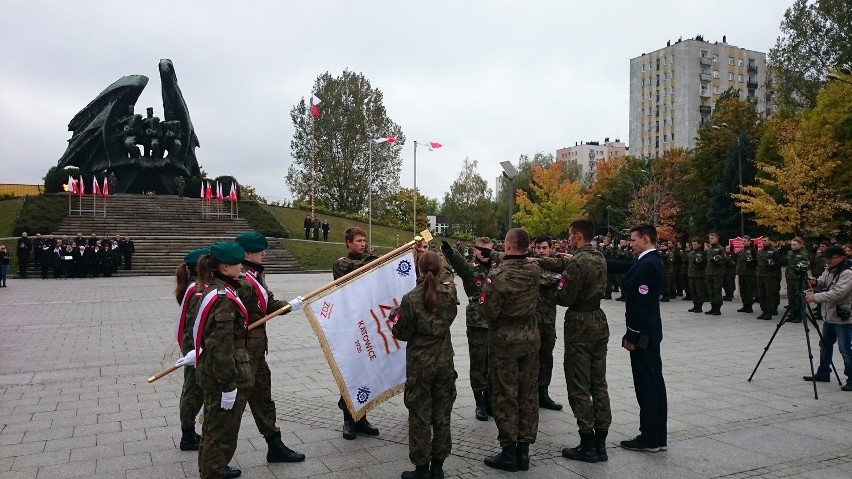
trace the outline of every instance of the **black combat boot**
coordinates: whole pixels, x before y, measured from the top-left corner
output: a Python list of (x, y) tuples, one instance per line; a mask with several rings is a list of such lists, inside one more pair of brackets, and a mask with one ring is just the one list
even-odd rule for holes
[(486, 414), (491, 417), (493, 417), (493, 410), (492, 406), (491, 401), (490, 391), (487, 389), (483, 391), (483, 402)]
[(406, 471), (401, 474), (401, 479), (430, 479), (430, 472), (429, 465), (427, 464), (425, 465), (416, 465), (414, 471)]
[(485, 406), (485, 391), (475, 391), (474, 396), (476, 405), (475, 412), (475, 419), (482, 421), (487, 421), (488, 417)]
[(517, 444), (510, 444), (510, 445), (503, 447), (501, 452), (493, 456), (487, 457), (484, 460), (485, 465), (494, 468), (511, 472), (518, 472), (517, 453)]
[(265, 438), (268, 445), (267, 462), (271, 463), (284, 462), (301, 462), (305, 460), (305, 455), (294, 451), (290, 449), (282, 442), (280, 430)]
[(767, 313), (767, 311), (765, 310), (761, 310), (761, 314), (755, 319), (762, 319), (760, 320), (766, 319)]
[(693, 302), (694, 306), (690, 309), (687, 311), (691, 312), (696, 313), (701, 313), (703, 309), (703, 303), (695, 302)]
[(527, 471), (529, 468), (529, 448), (530, 444), (521, 442), (517, 446), (517, 457), (518, 469), (521, 471)]
[(599, 462), (604, 462), (608, 461), (608, 455), (606, 449), (606, 441), (608, 430), (595, 430), (595, 434), (594, 439), (595, 443), (595, 447)]
[(738, 309), (737, 312), (748, 313), (753, 313), (752, 305), (750, 304), (744, 304), (742, 308)]
[(375, 427), (368, 421), (366, 416), (365, 416), (359, 420), (355, 423), (355, 428), (357, 432), (370, 436), (379, 436), (379, 430)]
[(711, 304), (711, 309), (707, 312), (705, 312), (705, 314), (710, 315), (721, 315), (721, 310), (720, 312), (721, 304)]
[(548, 392), (548, 387), (544, 386), (545, 387), (539, 387), (539, 406), (546, 409), (558, 411), (563, 409), (563, 406), (561, 404), (557, 403), (550, 398)]
[(351, 415), (348, 411), (344, 411), (344, 421), (342, 431), (344, 439), (349, 440), (353, 440), (356, 438), (357, 434), (355, 422)]
[(660, 300), (660, 302), (669, 302), (670, 300), (669, 296), (665, 295), (663, 295)]
[(200, 440), (200, 436), (195, 431), (194, 427), (187, 428), (182, 428), (182, 435), (180, 443), (180, 450), (185, 451), (195, 451), (199, 450)]
[(436, 459), (432, 459), (430, 466), (430, 475), (431, 479), (443, 479), (444, 477), (443, 465), (444, 461)]
[(224, 475), (225, 479), (233, 479), (241, 476), (241, 470), (236, 468), (233, 468), (229, 466), (225, 467)]
[(574, 448), (567, 447), (562, 449), (562, 456), (571, 460), (577, 460), (590, 463), (596, 463), (599, 461), (595, 443), (595, 438), (594, 433), (580, 433), (580, 445)]

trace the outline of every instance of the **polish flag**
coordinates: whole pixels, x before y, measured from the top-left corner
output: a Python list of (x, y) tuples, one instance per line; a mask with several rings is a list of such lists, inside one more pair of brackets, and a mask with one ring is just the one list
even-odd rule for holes
[(431, 151), (435, 149), (441, 148), (443, 146), (442, 144), (437, 142), (427, 141), (428, 142), (417, 143), (427, 148)]
[(230, 192), (229, 193), (229, 199), (232, 203), (237, 201), (237, 193), (236, 184), (232, 183)]
[(74, 180), (69, 174), (68, 181), (68, 191), (73, 194), (77, 194), (77, 186), (75, 178)]
[(312, 96), (310, 100), (310, 107), (311, 113), (313, 117), (317, 117), (320, 115), (320, 111), (318, 107), (319, 103), (321, 103), (321, 101), (318, 97), (314, 96)]
[(79, 181), (79, 187), (77, 193), (82, 196), (83, 195), (85, 195), (85, 187), (81, 174)]
[(106, 176), (103, 180), (103, 182), (102, 195), (105, 197), (109, 196), (108, 182)]
[(212, 198), (212, 190), (211, 186), (209, 182), (208, 181), (206, 185), (205, 198), (207, 200), (211, 200)]
[(101, 193), (99, 185), (96, 179), (97, 178), (93, 176), (93, 196), (101, 195)]
[(219, 202), (223, 201), (223, 195), (222, 188), (221, 184), (217, 182), (217, 186), (216, 197)]
[(381, 137), (383, 138), (378, 138), (371, 140), (377, 143), (397, 143), (397, 139), (393, 137)]
[(200, 189), (200, 199), (203, 200), (205, 199), (206, 193), (206, 188), (204, 183), (202, 181)]

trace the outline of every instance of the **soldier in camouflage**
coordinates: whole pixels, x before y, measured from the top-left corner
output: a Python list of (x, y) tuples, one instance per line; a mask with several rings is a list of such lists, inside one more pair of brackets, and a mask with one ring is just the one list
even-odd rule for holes
[(673, 296), (672, 290), (676, 282), (675, 263), (675, 253), (669, 246), (669, 242), (661, 241), (659, 248), (659, 253), (666, 271), (664, 278), (665, 280), (662, 289), (661, 302), (669, 302), (671, 297)]
[(680, 261), (679, 276), (679, 285), (683, 293), (683, 301), (692, 301), (692, 298), (689, 279), (689, 267), (690, 261), (689, 257), (692, 248), (691, 243), (687, 241), (680, 250), (679, 261)]
[(722, 294), (725, 271), (726, 257), (724, 248), (719, 242), (719, 235), (716, 233), (710, 233), (708, 237), (709, 246), (706, 253), (707, 260), (706, 264), (705, 277), (707, 292), (711, 305), (711, 309), (704, 314), (712, 315), (721, 315), (720, 309), (723, 303), (723, 298)]
[[(796, 323), (802, 322), (799, 309), (800, 299), (800, 295), (804, 290), (803, 286), (806, 286), (797, 275), (795, 271), (796, 266), (800, 263), (805, 264), (807, 269), (810, 269), (810, 257), (804, 247), (804, 243), (802, 238), (796, 237), (790, 241), (790, 250), (783, 259), (783, 263), (786, 267), (785, 272), (789, 317), (788, 321)], [(803, 278), (807, 277), (807, 273), (805, 273)]]
[[(333, 276), (336, 280), (378, 258), (368, 252), (367, 237), (365, 232), (361, 228), (353, 227), (345, 230), (345, 241), (347, 249), (347, 254), (337, 260), (333, 266)], [(359, 432), (366, 435), (373, 436), (379, 435), (379, 430), (370, 424), (365, 416), (356, 422), (346, 407), (342, 395), (337, 403), (344, 415), (344, 421), (342, 430), (344, 439), (354, 440)]]
[(422, 252), (417, 263), (418, 274), (417, 286), (403, 297), (395, 314), (391, 313), (394, 323), (392, 332), (395, 338), (407, 342), (406, 355), (406, 377), (404, 402), (409, 411), (409, 457), (416, 469), (402, 473), (402, 479), (428, 479), (432, 477), (443, 477), (443, 462), (449, 456), (452, 446), (450, 427), (450, 419), (456, 395), (455, 383), (457, 376), (453, 361), (454, 354), (450, 332), (450, 328), (457, 314), (457, 296), (455, 284), (451, 278), (441, 282), (444, 269), (444, 260), (435, 252)]
[(764, 248), (758, 252), (757, 259), (757, 277), (758, 293), (760, 300), (761, 314), (757, 319), (770, 320), (773, 316), (778, 314), (777, 310), (780, 303), (781, 261), (780, 254), (775, 247), (775, 242), (768, 235), (764, 239)]
[[(456, 273), (462, 280), (464, 290), (469, 299), (466, 311), (466, 330), (468, 342), (470, 361), (470, 380), (476, 405), (475, 414), (476, 420), (485, 421), (492, 413), (491, 409), (488, 376), (489, 351), (488, 346), (488, 334), (489, 324), (486, 318), (481, 317), (477, 304), (487, 276), (491, 268), (491, 262), (487, 255), (483, 254), (481, 249), (474, 248), (473, 253), (476, 259), (471, 263), (466, 262), (460, 253), (450, 247), (448, 243), (442, 241), (442, 251)], [(493, 248), (493, 243), (489, 237), (479, 237), (474, 244), (479, 248)]]
[(739, 312), (750, 313), (754, 312), (752, 306), (756, 295), (757, 281), (757, 250), (751, 240), (750, 236), (746, 235), (743, 238), (743, 249), (736, 253), (736, 271), (738, 278), (741, 298), (743, 306), (737, 310)]
[[(553, 353), (557, 337), (556, 332), (556, 304), (557, 288), (560, 277), (558, 274), (548, 271), (543, 271), (539, 285), (539, 300), (536, 312), (541, 341), (541, 346), (539, 352), (539, 374), (538, 378), (539, 392), (539, 406), (551, 410), (561, 410), (563, 406), (557, 403), (549, 396), (548, 389), (551, 382), (554, 362)], [(545, 234), (536, 238), (535, 247), (536, 255), (540, 258), (551, 258), (552, 242), (550, 237)]]
[(605, 445), (608, 430), (612, 420), (606, 377), (606, 360), (609, 331), (606, 316), (599, 306), (606, 287), (606, 259), (588, 244), (594, 232), (594, 224), (587, 220), (574, 220), (569, 227), (569, 241), (576, 252), (568, 263), (562, 275), (558, 289), (558, 304), (569, 307), (565, 314), (564, 333), (565, 354), (564, 367), (570, 405), (577, 421), (580, 439), (580, 446), (562, 449), (563, 456), (569, 459), (594, 463), (607, 460)]
[[(604, 257), (608, 259), (614, 259), (616, 256), (616, 248), (609, 236), (605, 236), (603, 240), (601, 250)], [(607, 272), (607, 282), (606, 291), (603, 299), (608, 300), (612, 299), (612, 292), (616, 289), (617, 277), (614, 273)]]
[(703, 304), (706, 300), (705, 269), (706, 271), (706, 255), (703, 244), (698, 238), (691, 239), (691, 250), (688, 255), (688, 267), (689, 287), (694, 307), (688, 311), (696, 313), (701, 313), (703, 308)]
[(725, 246), (725, 272), (723, 280), (724, 301), (733, 301), (733, 296), (736, 290), (736, 258), (731, 249), (730, 245)]
[[(622, 237), (619, 242), (619, 245), (614, 259), (618, 261), (630, 261), (633, 259), (633, 255), (628, 238)], [(616, 274), (616, 283), (620, 289), (624, 274)], [(621, 294), (616, 300), (621, 301), (625, 301), (625, 296), (622, 291)]]
[(479, 312), (483, 320), (488, 321), (489, 372), (495, 421), (498, 428), (498, 439), (503, 450), (496, 455), (485, 459), (485, 464), (491, 467), (508, 471), (527, 470), (529, 466), (529, 445), (536, 441), (539, 413), (536, 397), (540, 340), (535, 312), (537, 307), (541, 269), (536, 263), (528, 261), (527, 253), (530, 241), (528, 233), (522, 229), (516, 228), (508, 231), (505, 238), (505, 255), (501, 263), (490, 271), (479, 298)]

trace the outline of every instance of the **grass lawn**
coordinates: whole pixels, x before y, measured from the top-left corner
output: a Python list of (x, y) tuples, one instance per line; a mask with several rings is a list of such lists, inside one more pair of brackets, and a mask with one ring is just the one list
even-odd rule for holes
[[(12, 237), (16, 219), (23, 203), (23, 198), (12, 199), (0, 201), (0, 237)], [(0, 243), (6, 245), (7, 250), (11, 256), (11, 260), (9, 272), (10, 276), (18, 270), (17, 263), (17, 258), (15, 254), (16, 250), (17, 240), (12, 238), (11, 240), (0, 240)]]
[[(281, 239), (282, 246), (290, 252), (301, 266), (307, 270), (331, 270), (335, 261), (346, 253), (345, 246), (341, 243), (304, 241), (306, 240)], [(376, 254), (381, 255), (390, 251), (394, 248), (388, 247), (376, 247)]]

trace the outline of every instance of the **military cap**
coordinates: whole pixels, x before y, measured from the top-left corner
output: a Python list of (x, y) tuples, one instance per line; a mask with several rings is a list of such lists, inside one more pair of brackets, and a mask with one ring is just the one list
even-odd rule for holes
[(268, 239), (263, 235), (256, 232), (242, 232), (235, 238), (235, 242), (241, 246), (246, 252), (259, 252), (267, 249), (268, 245)]
[(244, 249), (239, 244), (230, 242), (216, 242), (211, 245), (209, 249), (212, 256), (221, 263), (230, 265), (239, 264), (244, 260), (245, 254)]
[(823, 257), (828, 258), (836, 256), (845, 256), (845, 251), (840, 245), (834, 245), (827, 248), (823, 253)]
[(210, 253), (210, 248), (199, 248), (190, 251), (185, 254), (184, 259), (184, 263), (188, 265), (192, 266), (196, 265), (199, 258)]

